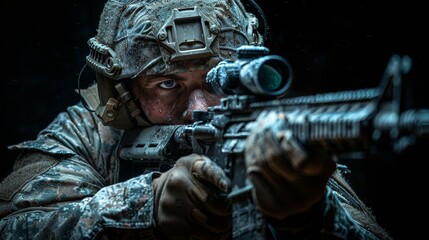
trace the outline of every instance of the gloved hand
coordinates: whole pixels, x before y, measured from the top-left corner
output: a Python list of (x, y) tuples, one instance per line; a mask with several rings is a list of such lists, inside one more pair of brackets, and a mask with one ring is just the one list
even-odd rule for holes
[(254, 130), (250, 134), (246, 142), (245, 159), (247, 170), (247, 174), (254, 186), (252, 193), (253, 200), (262, 213), (277, 220), (282, 220), (294, 214), (304, 213), (321, 200), (324, 195), (326, 185), (329, 178), (335, 170), (335, 162), (332, 157), (309, 156), (303, 147), (285, 127), (286, 125), (285, 116), (281, 113), (271, 111), (262, 113), (255, 122)]
[(154, 195), (155, 199), (154, 214), (158, 233), (162, 235), (163, 239), (197, 239), (228, 239), (232, 225), (231, 219), (232, 209), (231, 201), (218, 196), (219, 191), (225, 192), (229, 192), (231, 184), (224, 172), (218, 165), (205, 156), (194, 154), (178, 159), (174, 167), (153, 180)]

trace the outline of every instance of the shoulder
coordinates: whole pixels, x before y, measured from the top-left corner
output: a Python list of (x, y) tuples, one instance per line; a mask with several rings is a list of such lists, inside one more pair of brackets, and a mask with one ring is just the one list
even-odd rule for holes
[(63, 154), (74, 154), (78, 152), (85, 155), (95, 155), (101, 148), (105, 149), (113, 147), (118, 143), (122, 135), (122, 130), (111, 128), (113, 127), (104, 126), (94, 113), (83, 106), (81, 102), (68, 107), (63, 111), (59, 113), (49, 125), (40, 131), (35, 140), (26, 141), (9, 147), (10, 149), (33, 150), (39, 150), (45, 152)]

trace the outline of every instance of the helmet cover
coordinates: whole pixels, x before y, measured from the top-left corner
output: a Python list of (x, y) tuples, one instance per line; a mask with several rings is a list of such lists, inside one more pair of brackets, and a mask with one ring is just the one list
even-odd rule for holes
[(151, 75), (155, 74), (160, 75), (178, 73), (187, 71), (189, 66), (198, 66), (205, 69), (213, 67), (219, 60), (234, 58), (236, 48), (244, 44), (261, 44), (262, 38), (256, 30), (258, 24), (256, 19), (251, 13), (247, 13), (240, 2), (231, 0), (145, 0), (115, 1), (111, 0), (107, 2), (101, 16), (96, 40), (114, 50), (116, 62), (121, 66), (121, 73), (114, 78), (119, 79), (134, 77), (139, 74)]

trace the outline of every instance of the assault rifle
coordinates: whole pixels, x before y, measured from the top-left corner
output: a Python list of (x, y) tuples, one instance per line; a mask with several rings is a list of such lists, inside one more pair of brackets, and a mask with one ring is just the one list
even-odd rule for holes
[(208, 73), (206, 81), (217, 94), (226, 95), (217, 106), (209, 107), (207, 111), (197, 111), (193, 113), (194, 123), (187, 125), (154, 126), (142, 129), (137, 129), (128, 132), (118, 154), (124, 161), (141, 162), (146, 170), (167, 170), (180, 157), (194, 152), (206, 155), (222, 167), (231, 180), (233, 187), (228, 196), (233, 200), (233, 239), (264, 239), (264, 218), (255, 208), (250, 195), (251, 185), (245, 177), (244, 151), (247, 137), (252, 129), (255, 121), (262, 111), (275, 110), (284, 112), (287, 126), (306, 148), (321, 154), (344, 154), (357, 153), (376, 154), (384, 151), (397, 153), (414, 144), (417, 138), (429, 137), (429, 109), (412, 109), (401, 111), (401, 83), (403, 76), (410, 70), (411, 60), (407, 57), (393, 56), (388, 63), (385, 74), (379, 87), (373, 88), (320, 94), (287, 98), (286, 93), (291, 83), (293, 72), (288, 62), (280, 56), (268, 54), (268, 48), (244, 46), (238, 49), (239, 58), (236, 62), (226, 61), (220, 63)]

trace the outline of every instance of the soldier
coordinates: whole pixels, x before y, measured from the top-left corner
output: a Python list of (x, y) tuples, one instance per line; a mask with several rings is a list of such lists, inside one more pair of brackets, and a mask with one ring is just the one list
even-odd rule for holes
[[(20, 152), (12, 173), (1, 183), (0, 234), (2, 239), (126, 239), (130, 238), (155, 239), (239, 239), (239, 234), (233, 230), (231, 217), (233, 213), (230, 200), (221, 196), (218, 192), (229, 193), (231, 182), (221, 168), (206, 156), (195, 154), (182, 157), (169, 169), (141, 169), (144, 173), (132, 176), (132, 169), (122, 164), (117, 152), (125, 133), (131, 129), (161, 124), (184, 124), (192, 122), (192, 112), (218, 104), (221, 97), (212, 92), (205, 84), (205, 77), (208, 71), (222, 60), (236, 60), (236, 48), (245, 45), (263, 46), (264, 39), (258, 31), (258, 18), (247, 10), (239, 0), (128, 0), (108, 0), (100, 17), (97, 36), (88, 41), (91, 51), (86, 61), (96, 74), (96, 84), (82, 91), (83, 101), (60, 113), (54, 121), (39, 133), (37, 139), (23, 142), (10, 148)], [(267, 239), (386, 239), (390, 238), (344, 180), (333, 159), (307, 154), (288, 132), (275, 132), (270, 126), (277, 121), (276, 115), (268, 115), (269, 119), (257, 122), (258, 127), (249, 138), (246, 150), (247, 173), (254, 186), (252, 193), (254, 202), (267, 221), (263, 237)], [(291, 164), (303, 156), (305, 163), (298, 166)]]

